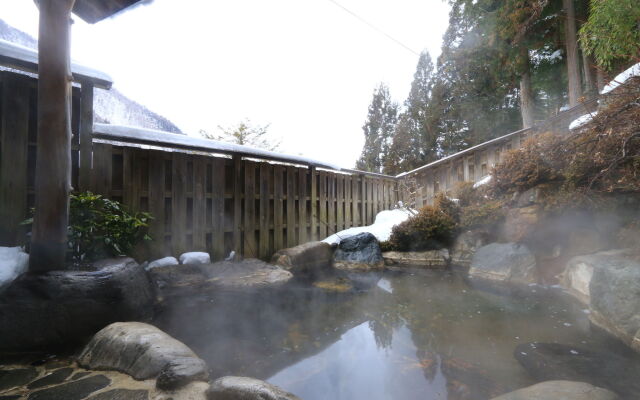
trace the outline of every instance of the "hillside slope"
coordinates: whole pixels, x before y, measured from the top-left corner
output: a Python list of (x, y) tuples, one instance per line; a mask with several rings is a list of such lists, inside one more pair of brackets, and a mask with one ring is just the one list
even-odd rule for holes
[[(175, 133), (183, 133), (180, 129), (168, 119), (150, 110), (144, 106), (134, 101), (115, 89), (108, 90), (96, 89), (94, 96), (94, 122), (108, 123), (122, 125), (126, 125), (159, 130)], [(0, 18), (0, 38), (7, 41), (31, 48), (37, 48), (37, 40), (25, 33), (11, 26)]]

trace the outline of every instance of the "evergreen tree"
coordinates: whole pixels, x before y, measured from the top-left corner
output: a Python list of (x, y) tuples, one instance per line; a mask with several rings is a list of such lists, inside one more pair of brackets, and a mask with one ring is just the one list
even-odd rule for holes
[(216, 140), (242, 145), (269, 150), (272, 151), (277, 149), (281, 143), (267, 137), (269, 125), (263, 126), (252, 126), (251, 121), (247, 119), (235, 125), (226, 128), (219, 126), (218, 127), (221, 133), (220, 135), (215, 135), (203, 130), (200, 131), (200, 134), (207, 139)]
[(365, 141), (361, 155), (356, 164), (356, 168), (363, 171), (375, 172), (380, 173), (387, 160), (389, 154), (393, 133), (397, 120), (398, 106), (390, 97), (388, 88), (382, 83), (374, 90), (366, 121), (362, 128), (365, 137)]

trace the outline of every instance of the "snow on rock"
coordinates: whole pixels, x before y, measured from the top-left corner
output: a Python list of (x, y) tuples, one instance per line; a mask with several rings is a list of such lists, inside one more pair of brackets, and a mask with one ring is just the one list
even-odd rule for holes
[[(158, 267), (162, 267), (166, 266), (177, 265), (179, 264), (178, 260), (174, 257), (168, 256), (170, 257), (166, 257), (152, 261), (145, 269), (148, 270)], [(187, 254), (189, 253), (184, 253)]]
[(324, 239), (323, 242), (330, 244), (339, 244), (341, 240), (358, 234), (364, 232), (368, 232), (372, 234), (380, 241), (385, 241), (389, 239), (393, 227), (409, 218), (410, 216), (415, 214), (415, 211), (406, 209), (385, 210), (377, 214), (374, 222), (372, 225), (361, 227), (353, 227), (339, 232)]
[(27, 271), (29, 256), (19, 247), (0, 247), (0, 291), (4, 290), (7, 287), (20, 275)]
[(606, 94), (612, 91), (633, 77), (640, 77), (640, 63), (638, 63), (624, 71), (618, 75), (610, 82), (605, 86), (601, 93), (602, 94)]
[(474, 183), (473, 187), (474, 189), (479, 187), (488, 183), (492, 180), (492, 175), (488, 175), (486, 176), (480, 180), (478, 182)]
[(595, 112), (583, 115), (572, 121), (569, 127), (570, 130), (574, 130), (583, 126), (589, 122), (597, 115), (597, 111)]
[(210, 255), (205, 252), (188, 252), (182, 254), (179, 258), (181, 264), (206, 264), (210, 263)]

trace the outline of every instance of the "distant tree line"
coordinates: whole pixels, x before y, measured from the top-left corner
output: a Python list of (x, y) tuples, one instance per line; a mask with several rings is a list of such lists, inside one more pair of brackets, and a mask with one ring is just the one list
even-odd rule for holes
[(608, 75), (640, 60), (640, 0), (450, 0), (449, 26), (443, 38), (442, 52), (435, 66), (427, 51), (420, 55), (408, 97), (401, 106), (392, 100), (388, 88), (382, 83), (375, 89), (363, 128), (365, 143), (356, 167), (362, 170), (392, 174), (410, 170), (490, 139), (524, 127), (530, 127), (534, 122), (556, 114), (564, 108), (577, 105), (583, 98), (593, 96), (601, 89)]

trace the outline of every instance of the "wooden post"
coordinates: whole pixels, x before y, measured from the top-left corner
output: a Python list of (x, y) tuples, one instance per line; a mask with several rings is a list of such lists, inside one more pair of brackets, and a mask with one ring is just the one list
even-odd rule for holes
[(80, 157), (79, 180), (79, 190), (84, 191), (89, 190), (92, 159), (93, 108), (93, 100), (94, 88), (92, 83), (86, 81), (81, 84), (80, 107)]
[(71, 187), (71, 114), (70, 109), (71, 101), (70, 42), (70, 16), (75, 0), (41, 0), (39, 4), (40, 8), (39, 31), (38, 104), (38, 155), (36, 165), (35, 210), (30, 257), (30, 271), (36, 272), (64, 269), (67, 244), (67, 233), (69, 198)]

